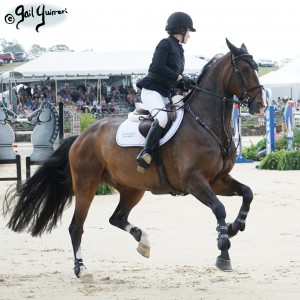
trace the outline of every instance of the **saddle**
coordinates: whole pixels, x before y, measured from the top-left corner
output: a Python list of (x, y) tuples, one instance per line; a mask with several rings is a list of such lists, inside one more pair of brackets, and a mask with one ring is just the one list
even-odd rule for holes
[[(135, 103), (136, 107), (134, 111), (130, 113), (129, 112), (128, 119), (131, 121), (140, 122), (138, 129), (142, 136), (146, 137), (150, 129), (151, 125), (154, 120), (149, 111), (144, 107), (142, 103)], [(163, 134), (162, 137), (166, 134), (175, 120), (176, 118), (176, 103), (177, 105), (180, 100), (182, 100), (182, 96), (177, 95), (172, 98), (172, 102), (168, 103), (165, 109), (167, 111), (168, 121)]]

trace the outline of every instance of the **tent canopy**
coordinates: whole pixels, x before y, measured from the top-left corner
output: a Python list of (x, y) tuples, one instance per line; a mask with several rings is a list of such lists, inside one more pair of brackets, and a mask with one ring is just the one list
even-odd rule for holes
[[(3, 79), (13, 78), (52, 77), (85, 76), (116, 75), (146, 74), (149, 66), (152, 60), (153, 53), (149, 52), (137, 52), (48, 52), (35, 59), (24, 64), (8, 72), (10, 74), (3, 74)], [(185, 73), (200, 73), (205, 62), (191, 55), (186, 55)]]
[(272, 92), (272, 98), (277, 100), (277, 97), (290, 98), (294, 100), (300, 100), (300, 56), (294, 60), (280, 69), (276, 71), (271, 72), (261, 77), (260, 76), (260, 81), (264, 86), (266, 88), (270, 88)]

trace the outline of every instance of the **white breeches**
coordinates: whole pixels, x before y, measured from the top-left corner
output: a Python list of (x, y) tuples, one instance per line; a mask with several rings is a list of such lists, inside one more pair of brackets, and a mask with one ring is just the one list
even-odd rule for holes
[(168, 119), (167, 112), (158, 110), (161, 109), (165, 109), (165, 106), (170, 102), (168, 97), (164, 97), (157, 92), (143, 88), (141, 92), (141, 98), (144, 105), (146, 109), (148, 109), (153, 117), (159, 121), (159, 125), (163, 128), (165, 128), (167, 124)]

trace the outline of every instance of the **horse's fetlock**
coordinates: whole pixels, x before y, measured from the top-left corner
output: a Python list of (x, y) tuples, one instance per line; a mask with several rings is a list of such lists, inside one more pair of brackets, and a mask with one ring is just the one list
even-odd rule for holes
[(140, 228), (136, 227), (130, 229), (130, 234), (134, 237), (137, 242), (140, 242), (141, 241), (142, 231)]
[(83, 260), (81, 259), (75, 259), (74, 264), (75, 264), (74, 267), (74, 272), (77, 277), (80, 278), (80, 275), (83, 270), (86, 269), (86, 268), (83, 263)]
[(219, 251), (220, 250), (228, 250), (230, 248), (231, 244), (230, 240), (228, 239), (228, 235), (227, 237), (218, 237), (218, 241), (217, 242)]

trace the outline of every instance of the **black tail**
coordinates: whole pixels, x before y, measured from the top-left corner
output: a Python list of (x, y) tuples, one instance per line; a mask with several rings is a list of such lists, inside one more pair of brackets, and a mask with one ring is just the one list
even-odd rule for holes
[(68, 157), (69, 149), (74, 142), (77, 136), (73, 136), (64, 140), (60, 147), (46, 160), (42, 163), (32, 177), (22, 184), (18, 191), (14, 188), (7, 191), (5, 198), (3, 211), (5, 215), (12, 213), (11, 217), (7, 225), (12, 231), (20, 232), (26, 229), (34, 236), (40, 235), (46, 231), (50, 232), (55, 227), (65, 208), (71, 204), (73, 192), (72, 189), (72, 181)]

